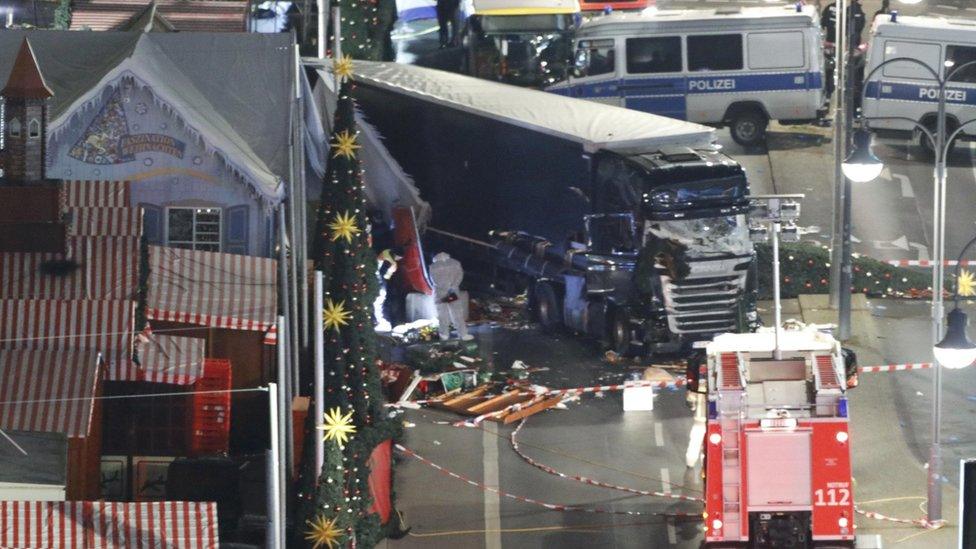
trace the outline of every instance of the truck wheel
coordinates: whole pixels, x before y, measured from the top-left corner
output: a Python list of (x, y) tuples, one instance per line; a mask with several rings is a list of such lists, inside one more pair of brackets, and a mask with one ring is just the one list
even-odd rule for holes
[[(925, 157), (930, 160), (935, 157), (935, 145), (925, 134), (919, 131), (919, 145)], [(951, 120), (946, 122), (946, 137), (954, 132), (957, 127)], [(947, 157), (951, 155), (958, 139), (958, 137), (947, 146)], [(933, 122), (928, 122), (925, 127), (934, 135), (936, 132), (936, 124)]]
[(632, 330), (629, 314), (621, 310), (617, 310), (613, 314), (610, 326), (609, 340), (611, 349), (622, 356), (628, 356), (631, 350)]
[(536, 320), (545, 331), (555, 331), (561, 323), (562, 317), (557, 296), (555, 290), (551, 284), (544, 282), (539, 282), (534, 286), (533, 295), (533, 312)]
[(736, 143), (745, 147), (752, 147), (764, 142), (768, 123), (768, 119), (761, 113), (753, 109), (742, 110), (733, 115), (729, 125), (731, 136)]

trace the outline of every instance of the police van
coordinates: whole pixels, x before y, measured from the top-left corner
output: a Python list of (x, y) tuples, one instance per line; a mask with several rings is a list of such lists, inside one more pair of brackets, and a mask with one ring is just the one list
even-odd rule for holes
[(813, 6), (800, 6), (661, 11), (651, 10), (636, 14), (623, 13), (594, 18), (581, 24), (575, 36), (575, 64), (569, 79), (549, 87), (548, 91), (700, 123), (729, 126), (734, 141), (747, 146), (762, 143), (769, 120), (785, 123), (805, 123), (818, 119), (827, 111), (824, 90), (822, 42), (818, 15)]
[[(871, 129), (881, 136), (902, 137), (919, 137), (919, 144), (931, 154), (932, 144), (916, 127), (916, 123), (923, 125), (934, 133), (937, 122), (939, 87), (933, 76), (932, 70), (942, 78), (951, 75), (946, 91), (946, 121), (947, 137), (962, 124), (976, 118), (976, 65), (964, 67), (952, 74), (953, 69), (976, 59), (976, 21), (924, 16), (911, 17), (894, 14), (879, 16), (873, 23), (865, 71), (863, 113)], [(961, 130), (960, 138), (970, 139), (976, 136), (976, 124), (968, 124)], [(912, 58), (925, 64), (931, 71), (913, 62), (896, 61), (874, 70), (886, 61), (900, 57)]]

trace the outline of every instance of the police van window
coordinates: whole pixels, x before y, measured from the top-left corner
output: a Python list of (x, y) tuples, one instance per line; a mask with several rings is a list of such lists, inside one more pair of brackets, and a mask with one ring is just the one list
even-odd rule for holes
[(688, 58), (688, 71), (706, 71), (739, 70), (743, 68), (743, 47), (741, 34), (727, 34), (723, 35), (710, 35), (688, 36), (687, 40)]
[[(885, 60), (903, 57), (914, 58), (937, 71), (941, 63), (941, 46), (937, 44), (931, 44), (891, 40), (887, 40), (884, 44), (884, 56)], [(933, 78), (932, 73), (916, 63), (907, 62), (893, 62), (882, 69), (883, 75), (887, 77), (913, 79), (924, 79), (929, 80)]]
[(681, 37), (655, 37), (653, 38), (627, 38), (626, 43), (626, 58), (627, 70), (629, 74), (679, 72), (682, 70)]
[(747, 38), (748, 64), (751, 69), (776, 69), (801, 68), (805, 65), (804, 61), (805, 57), (803, 34), (799, 32), (768, 32), (764, 33), (750, 33)]
[(576, 66), (579, 72), (578, 76), (582, 77), (613, 73), (615, 70), (615, 53), (613, 40), (588, 40), (579, 42), (576, 61)]
[(946, 74), (951, 76), (950, 80), (955, 82), (976, 83), (976, 63), (953, 73), (952, 71), (957, 67), (961, 67), (967, 63), (976, 61), (976, 47), (971, 47), (948, 45), (946, 52)]

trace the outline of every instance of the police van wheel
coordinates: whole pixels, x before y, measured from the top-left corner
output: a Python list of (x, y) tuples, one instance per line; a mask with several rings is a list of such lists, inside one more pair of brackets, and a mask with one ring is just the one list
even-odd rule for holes
[(745, 110), (739, 112), (732, 116), (729, 126), (731, 135), (734, 141), (740, 145), (749, 147), (758, 145), (765, 140), (766, 130), (768, 124), (768, 120), (763, 114), (753, 110)]
[(544, 282), (539, 282), (534, 286), (533, 293), (533, 312), (535, 319), (545, 331), (555, 331), (559, 326), (561, 322), (561, 315), (558, 301), (555, 290), (551, 284)]

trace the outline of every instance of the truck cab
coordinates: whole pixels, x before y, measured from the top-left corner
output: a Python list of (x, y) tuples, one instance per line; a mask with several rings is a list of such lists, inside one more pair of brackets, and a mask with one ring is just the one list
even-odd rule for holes
[(460, 37), (463, 52), (461, 72), (478, 77), (528, 87), (543, 87), (564, 78), (572, 56), (572, 35), (580, 9), (577, 0), (535, 0), (516, 2), (509, 0), (468, 0), (462, 9), (463, 26)]

